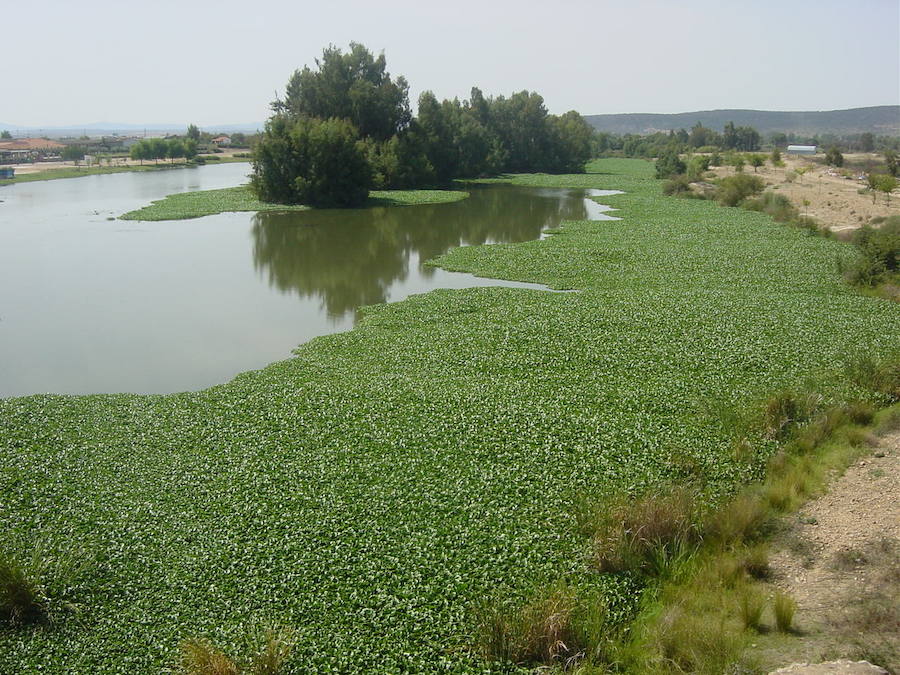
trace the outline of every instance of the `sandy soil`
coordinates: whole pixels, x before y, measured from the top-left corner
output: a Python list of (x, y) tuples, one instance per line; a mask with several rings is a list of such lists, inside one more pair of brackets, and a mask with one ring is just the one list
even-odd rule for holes
[[(74, 168), (76, 163), (68, 161), (57, 161), (55, 162), (42, 162), (31, 164), (21, 164), (7, 165), (13, 167), (18, 175), (39, 173), (53, 169), (68, 168)], [(132, 160), (125, 158), (114, 158), (111, 166), (136, 166), (142, 163), (138, 160)], [(231, 157), (236, 154), (250, 152), (246, 148), (244, 149), (223, 149), (223, 153), (216, 153), (216, 157)], [(101, 166), (106, 168), (107, 164), (104, 159)], [(79, 162), (80, 167), (86, 166), (84, 162)], [(145, 160), (145, 163), (152, 163), (152, 160)], [(162, 162), (169, 160), (159, 160)]]
[(808, 503), (775, 542), (771, 559), (772, 584), (791, 595), (797, 602), (795, 637), (760, 639), (758, 656), (767, 664), (813, 663), (839, 658), (864, 659), (883, 667), (892, 673), (900, 673), (900, 430), (872, 442), (877, 443), (870, 454), (853, 465), (833, 483), (828, 493)]
[[(874, 217), (900, 215), (900, 194), (895, 190), (889, 201), (884, 193), (878, 193), (874, 204), (872, 194), (858, 194), (859, 190), (867, 185), (863, 171), (857, 171), (849, 178), (845, 178), (838, 169), (813, 162), (806, 158), (782, 154), (786, 167), (772, 167), (770, 163), (758, 169), (758, 175), (766, 181), (769, 190), (775, 189), (789, 198), (802, 213), (806, 213), (834, 231), (850, 230), (860, 227)], [(845, 154), (845, 166), (856, 163), (878, 165), (880, 157), (873, 154)], [(808, 172), (789, 183), (786, 179), (786, 173), (801, 167), (808, 167)], [(732, 167), (717, 167), (712, 170), (719, 176), (733, 175), (734, 171)], [(748, 165), (744, 168), (745, 173), (753, 173), (753, 167)], [(804, 200), (809, 201), (809, 205), (804, 207)]]

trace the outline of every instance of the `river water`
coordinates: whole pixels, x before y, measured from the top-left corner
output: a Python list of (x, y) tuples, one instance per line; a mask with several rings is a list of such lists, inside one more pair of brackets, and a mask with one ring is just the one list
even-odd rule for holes
[(533, 240), (564, 219), (606, 219), (605, 208), (586, 198), (588, 191), (523, 188), (501, 185), (470, 188), (470, 199), (442, 205), (278, 213), (232, 213), (185, 221), (141, 222), (115, 220), (117, 216), (175, 192), (232, 187), (246, 182), (249, 165), (240, 163), (165, 171), (92, 176), (0, 186), (0, 397), (45, 393), (164, 393), (199, 389), (230, 380), (234, 375), (290, 356), (292, 348), (314, 337), (351, 329), (360, 305), (394, 301), (433, 289), (497, 285), (536, 288), (540, 286), (480, 278), (421, 265), (455, 246)]

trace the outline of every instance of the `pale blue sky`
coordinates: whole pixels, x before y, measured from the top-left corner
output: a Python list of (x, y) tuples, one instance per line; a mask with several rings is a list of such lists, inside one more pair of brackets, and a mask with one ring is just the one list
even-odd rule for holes
[(721, 108), (781, 110), (820, 110), (900, 103), (900, 0), (556, 0), (540, 3), (504, 0), (433, 2), (423, 0), (320, 2), (265, 0), (42, 0), (35, 2), (4, 2), (0, 18), (3, 47), (0, 63), (0, 123), (44, 126), (98, 122), (211, 124), (260, 121), (268, 117), (268, 104), (294, 69), (314, 60), (329, 43), (344, 47), (353, 39), (386, 54), (390, 72), (408, 77), (413, 102), (425, 88), (442, 97), (466, 97), (474, 84), (490, 95), (528, 89), (541, 92), (551, 113), (575, 109), (584, 114), (620, 112), (677, 112)]

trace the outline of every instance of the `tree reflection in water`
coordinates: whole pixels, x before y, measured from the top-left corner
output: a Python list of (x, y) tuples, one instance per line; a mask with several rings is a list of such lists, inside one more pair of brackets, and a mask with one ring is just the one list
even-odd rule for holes
[(471, 198), (450, 204), (281, 213), (263, 212), (255, 214), (252, 227), (254, 265), (259, 272), (267, 275), (270, 285), (284, 292), (296, 292), (303, 298), (318, 298), (331, 320), (353, 313), (359, 306), (385, 302), (393, 284), (409, 279), (412, 258), (413, 272), (425, 282), (419, 292), (430, 290), (427, 280), (435, 274), (434, 268), (422, 266), (421, 262), (437, 257), (454, 246), (519, 242), (538, 239), (545, 228), (557, 226), (561, 220), (586, 220), (585, 192), (580, 190), (535, 189), (503, 185), (469, 187)]

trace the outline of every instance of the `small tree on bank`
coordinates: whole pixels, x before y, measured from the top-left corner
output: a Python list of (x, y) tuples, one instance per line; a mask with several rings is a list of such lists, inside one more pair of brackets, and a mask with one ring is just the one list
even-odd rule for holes
[[(897, 185), (897, 179), (889, 174), (875, 174), (873, 184), (874, 189), (885, 193), (887, 202), (890, 203), (890, 195)], [(875, 201), (873, 193), (873, 203)]]
[(754, 173), (758, 172), (758, 168), (765, 164), (765, 155), (755, 153), (749, 155), (748, 159), (750, 163), (754, 168)]
[(837, 167), (842, 167), (844, 162), (844, 158), (838, 147), (833, 146), (827, 150), (825, 157), (826, 164)]
[(681, 160), (678, 152), (674, 149), (668, 149), (661, 153), (658, 158), (655, 165), (657, 179), (667, 178), (676, 175), (685, 173), (686, 169), (685, 163)]
[(770, 158), (771, 163), (773, 167), (781, 167), (785, 165), (782, 159), (781, 153), (778, 147), (775, 147), (772, 151)]
[(889, 174), (895, 177), (898, 175), (898, 163), (897, 154), (894, 150), (888, 149), (884, 151), (885, 162), (888, 174)]
[(73, 161), (77, 167), (80, 161), (84, 159), (85, 151), (83, 147), (75, 145), (71, 145), (64, 148), (61, 152), (61, 158), (65, 161)]

